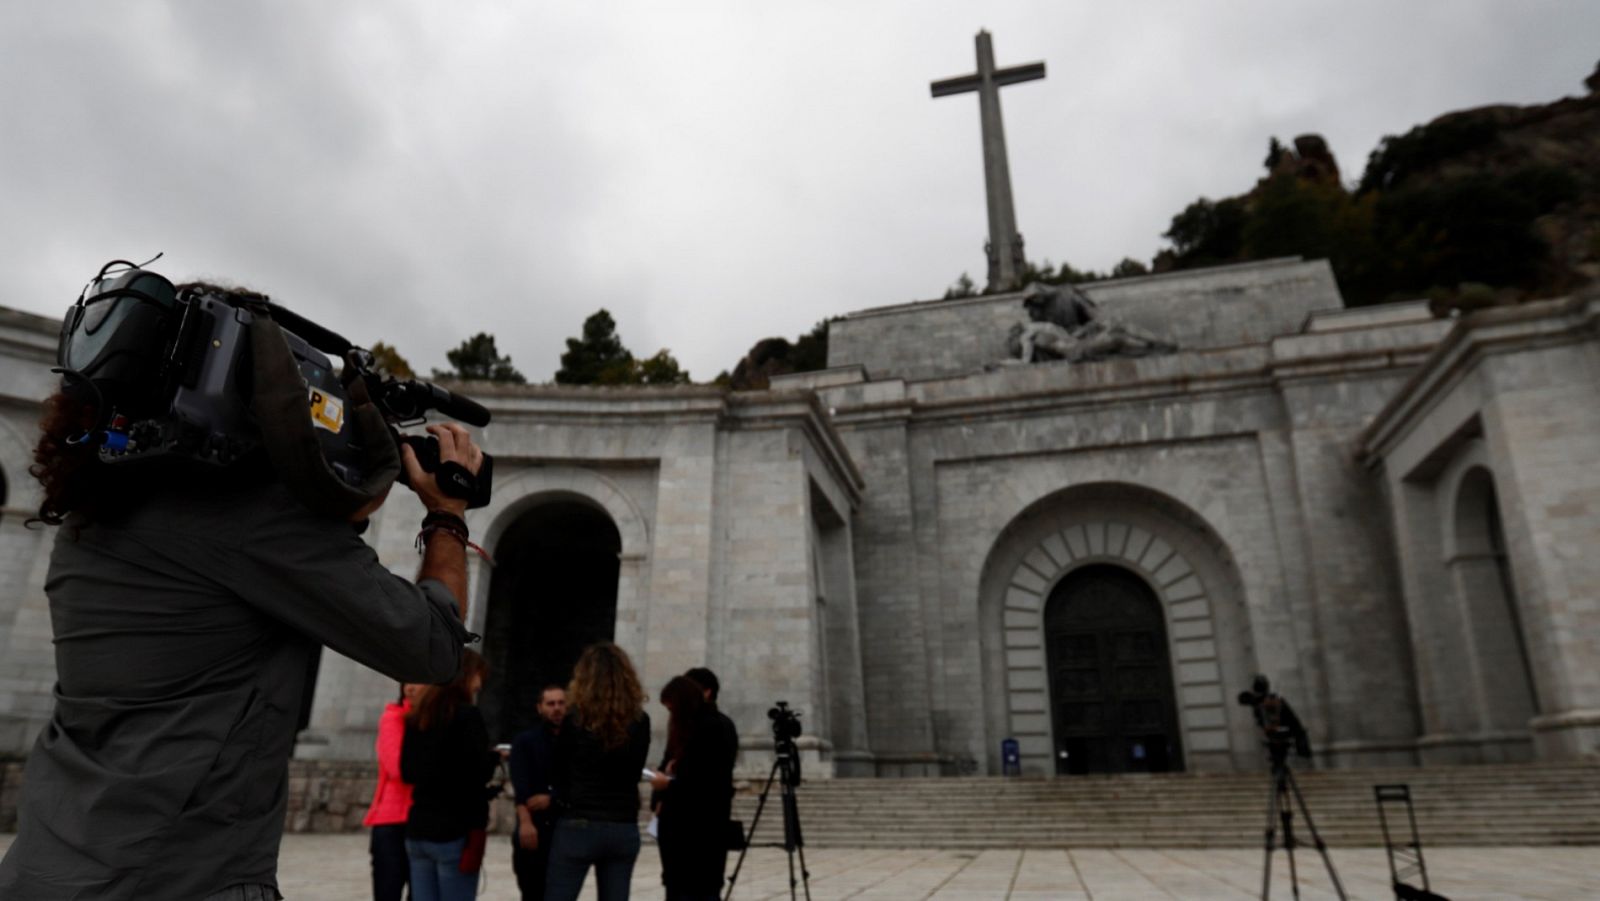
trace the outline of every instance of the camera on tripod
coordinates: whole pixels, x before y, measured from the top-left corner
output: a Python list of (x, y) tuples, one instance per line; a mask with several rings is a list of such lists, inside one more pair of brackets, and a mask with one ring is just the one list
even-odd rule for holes
[(782, 744), (792, 744), (801, 735), (802, 729), (799, 712), (790, 709), (787, 702), (781, 700), (775, 702), (775, 706), (769, 709), (767, 714), (772, 723), (772, 729), (775, 742)]
[(1263, 741), (1274, 765), (1280, 765), (1286, 760), (1289, 748), (1293, 746), (1298, 757), (1310, 758), (1311, 751), (1308, 734), (1287, 701), (1272, 691), (1267, 677), (1257, 674), (1250, 689), (1239, 693), (1237, 697), (1239, 705), (1251, 707), (1255, 722), (1262, 731)]
[(772, 770), (760, 794), (748, 833), (741, 841), (738, 860), (728, 881), (728, 889), (723, 901), (729, 901), (774, 784), (779, 784), (784, 837), (781, 845), (789, 856), (791, 900), (796, 897), (795, 858), (799, 859), (800, 883), (805, 885), (805, 898), (810, 901), (809, 875), (804, 856), (804, 842), (795, 790), (801, 785), (801, 762), (796, 741), (803, 732), (799, 712), (790, 709), (787, 701), (777, 700), (767, 714), (771, 722), (775, 754)]
[(1256, 674), (1250, 688), (1237, 696), (1238, 704), (1251, 708), (1255, 722), (1261, 730), (1271, 765), (1272, 792), (1269, 798), (1265, 836), (1265, 858), (1263, 867), (1262, 898), (1269, 899), (1272, 871), (1271, 861), (1280, 828), (1289, 867), (1291, 888), (1294, 898), (1300, 897), (1294, 854), (1297, 843), (1293, 822), (1295, 805), (1299, 808), (1314, 845), (1321, 856), (1337, 896), (1342, 901), (1346, 896), (1324, 841), (1317, 831), (1309, 809), (1288, 763), (1288, 751), (1292, 745), (1300, 758), (1310, 758), (1311, 750), (1307, 732), (1288, 702), (1272, 690), (1266, 675)]

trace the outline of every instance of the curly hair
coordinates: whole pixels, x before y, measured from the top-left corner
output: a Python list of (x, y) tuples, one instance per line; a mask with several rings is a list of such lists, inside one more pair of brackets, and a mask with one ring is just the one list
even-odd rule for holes
[(616, 749), (627, 741), (629, 727), (642, 716), (645, 697), (639, 679), (628, 655), (618, 646), (610, 642), (600, 642), (586, 648), (575, 666), (568, 692), (569, 700), (577, 725), (595, 734), (605, 749)]
[(40, 424), (41, 434), (35, 446), (29, 473), (43, 486), (43, 496), (37, 516), (28, 521), (60, 526), (69, 513), (77, 512), (92, 516), (96, 502), (102, 498), (103, 465), (99, 460), (96, 446), (90, 442), (72, 443), (72, 439), (93, 428), (99, 416), (95, 405), (63, 390), (44, 400)]

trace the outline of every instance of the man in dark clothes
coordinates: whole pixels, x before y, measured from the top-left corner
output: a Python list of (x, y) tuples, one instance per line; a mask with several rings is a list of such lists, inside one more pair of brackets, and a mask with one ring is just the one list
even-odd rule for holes
[[(720, 681), (713, 671), (704, 667), (696, 667), (687, 671), (684, 675), (702, 687), (708, 705), (715, 715), (722, 740), (730, 751), (727, 752), (730, 759), (737, 756), (739, 741), (737, 729), (732, 720), (720, 711), (717, 704), (720, 691)], [(730, 778), (729, 792), (731, 797), (732, 787)]]
[(549, 806), (554, 776), (555, 747), (567, 709), (566, 692), (562, 686), (551, 684), (543, 688), (537, 705), (538, 721), (535, 726), (517, 735), (512, 744), (509, 767), (517, 809), (518, 823), (511, 837), (513, 866), (523, 901), (540, 901), (544, 898), (552, 818)]
[[(59, 525), (46, 583), (55, 647), (55, 710), (28, 757), (20, 800), (18, 835), (0, 866), (0, 899), (195, 899), (233, 901), (278, 899), (276, 871), (287, 798), (288, 767), (312, 666), (325, 645), (400, 682), (442, 682), (455, 676), (469, 635), (463, 625), (467, 599), (464, 537), (438, 530), (426, 536), (417, 584), (391, 574), (348, 521), (312, 512), (271, 467), (242, 461), (224, 469), (193, 462), (111, 464), (99, 461), (83, 430), (96, 414), (91, 401), (65, 387), (47, 403), (34, 471), (45, 487), (40, 519)], [(428, 512), (461, 525), (466, 502), (448, 497), (408, 448), (400, 453), (412, 488)], [(432, 426), (442, 457), (477, 473), (483, 455), (460, 426)], [(117, 295), (144, 304), (160, 303), (147, 272), (135, 270), (140, 281)], [(350, 518), (364, 520), (386, 498), (386, 487)], [(110, 403), (117, 386), (111, 383), (94, 396)], [(307, 390), (302, 382), (292, 387), (303, 410)], [(259, 394), (278, 387), (255, 383)]]

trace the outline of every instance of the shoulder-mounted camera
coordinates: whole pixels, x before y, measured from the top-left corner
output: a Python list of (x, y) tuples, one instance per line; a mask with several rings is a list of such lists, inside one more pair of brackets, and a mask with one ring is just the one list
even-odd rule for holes
[[(400, 435), (399, 428), (424, 422), (431, 410), (479, 427), (488, 424), (491, 414), (477, 403), (425, 381), (393, 379), (380, 371), (371, 354), (337, 334), (257, 294), (204, 287), (177, 288), (162, 275), (120, 259), (101, 268), (63, 318), (57, 356), (64, 389), (94, 406), (96, 422), (73, 441), (95, 446), (101, 462), (118, 465), (175, 457), (223, 467), (263, 450), (277, 472), (309, 507), (343, 517), (367, 505), (401, 475), (398, 441), (413, 442), (425, 471), (439, 469), (437, 444), (430, 438)], [(493, 461), (486, 454), (480, 473), (441, 473), (440, 488), (478, 507), (488, 503)]]

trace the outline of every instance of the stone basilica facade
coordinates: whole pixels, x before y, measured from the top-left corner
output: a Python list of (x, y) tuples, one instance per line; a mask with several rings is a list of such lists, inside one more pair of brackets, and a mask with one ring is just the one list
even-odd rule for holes
[[(482, 704), (503, 739), (526, 721), (539, 686), (563, 679), (584, 642), (613, 637), (633, 655), (652, 695), (672, 674), (706, 663), (723, 677), (723, 705), (746, 735), (746, 767), (761, 769), (769, 705), (781, 698), (803, 712), (811, 775), (874, 776), (999, 773), (1002, 741), (1016, 739), (1025, 773), (1258, 769), (1261, 757), (1248, 712), (1233, 700), (1259, 670), (1294, 704), (1311, 731), (1321, 767), (1553, 759), (1595, 752), (1600, 728), (1600, 298), (1579, 296), (1435, 320), (1421, 303), (1346, 310), (1327, 264), (1291, 259), (1091, 284), (1086, 292), (1105, 316), (1179, 349), (1142, 357), (1006, 364), (1008, 331), (1027, 319), (1018, 293), (863, 309), (832, 324), (828, 370), (775, 378), (767, 391), (468, 386), (495, 414), (481, 438), (498, 460), (493, 504), (468, 518), (496, 565), (475, 564), (469, 617), (495, 670)], [(55, 321), (0, 310), (0, 468), (6, 489), (0, 543), (0, 754), (24, 754), (51, 710), (52, 651), (43, 585), (52, 533), (23, 527), (38, 497), (26, 473), (37, 401), (51, 390)], [(302, 757), (366, 759), (391, 681), (326, 651), (298, 751)], [(396, 573), (413, 572), (416, 506), (398, 495), (367, 534)]]

